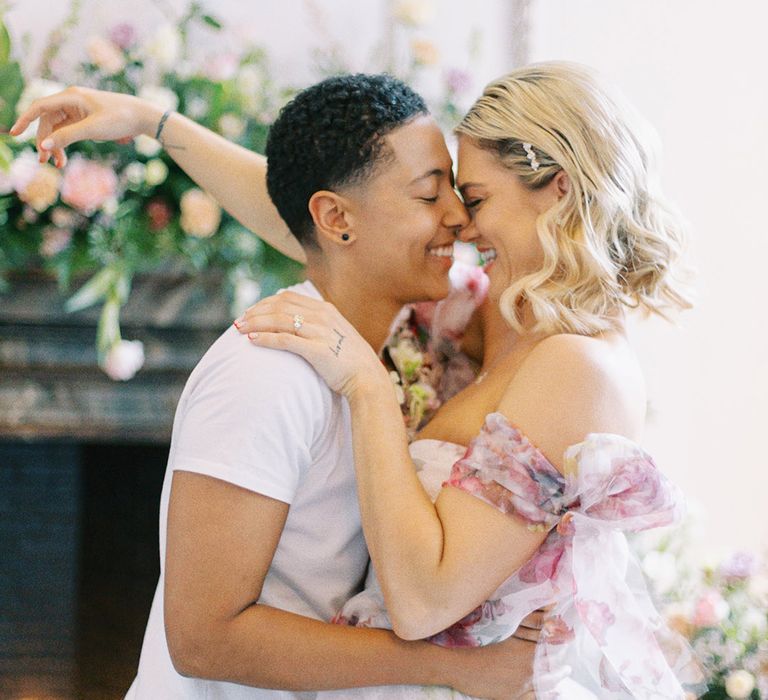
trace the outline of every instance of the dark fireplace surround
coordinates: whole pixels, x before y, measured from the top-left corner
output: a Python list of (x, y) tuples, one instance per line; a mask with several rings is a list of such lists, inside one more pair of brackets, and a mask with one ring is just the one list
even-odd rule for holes
[(159, 497), (176, 403), (188, 375), (207, 348), (232, 320), (217, 275), (139, 276), (121, 318), (123, 338), (143, 341), (146, 359), (143, 368), (130, 382), (113, 382), (98, 368), (95, 343), (98, 308), (68, 315), (54, 282), (42, 274), (31, 274), (13, 278), (10, 290), (0, 299), (0, 562), (0, 697), (122, 698), (135, 672), (142, 636), (158, 572), (157, 533)]

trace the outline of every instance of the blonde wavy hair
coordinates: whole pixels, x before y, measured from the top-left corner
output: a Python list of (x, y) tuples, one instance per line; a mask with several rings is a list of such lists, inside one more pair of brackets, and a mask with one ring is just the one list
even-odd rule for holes
[[(548, 185), (561, 169), (570, 177), (570, 188), (557, 204), (537, 219), (537, 233), (543, 252), (542, 268), (515, 281), (501, 296), (500, 305), (505, 318), (516, 330), (546, 333), (566, 332), (589, 335), (616, 327), (616, 311), (625, 306), (642, 309), (668, 318), (668, 312), (691, 307), (681, 260), (685, 237), (681, 218), (662, 198), (658, 183), (655, 133), (617, 96), (608, 94), (587, 67), (565, 62), (549, 62), (522, 67), (489, 84), (455, 131), (480, 147), (489, 150), (532, 191)], [(523, 328), (520, 311), (527, 302), (535, 319), (533, 327)], [(534, 171), (531, 151), (540, 166)]]

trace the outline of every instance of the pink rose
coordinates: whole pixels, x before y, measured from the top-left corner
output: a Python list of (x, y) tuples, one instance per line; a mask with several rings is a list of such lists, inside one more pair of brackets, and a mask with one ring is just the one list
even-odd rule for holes
[(108, 39), (98, 36), (93, 36), (88, 39), (86, 47), (90, 60), (94, 64), (107, 75), (113, 75), (122, 71), (125, 67), (125, 57), (120, 47)]
[(692, 619), (692, 623), (698, 627), (715, 627), (728, 616), (730, 609), (728, 604), (718, 591), (714, 590), (709, 590), (699, 597), (695, 604)]
[(123, 50), (127, 50), (135, 44), (137, 39), (137, 33), (133, 25), (126, 23), (119, 23), (110, 30), (109, 37), (112, 42)]
[(118, 183), (118, 178), (110, 167), (78, 156), (74, 156), (67, 167), (64, 176), (61, 194), (62, 201), (76, 209), (88, 215), (92, 214), (107, 202), (115, 197)]
[(65, 229), (58, 228), (54, 226), (48, 226), (43, 231), (43, 240), (40, 247), (40, 253), (43, 257), (50, 258), (67, 248), (72, 238), (72, 231)]

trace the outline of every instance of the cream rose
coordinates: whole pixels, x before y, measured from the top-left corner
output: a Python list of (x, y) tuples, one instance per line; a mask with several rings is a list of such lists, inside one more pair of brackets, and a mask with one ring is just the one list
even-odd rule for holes
[(735, 700), (742, 700), (748, 698), (751, 694), (755, 686), (755, 680), (751, 673), (745, 670), (737, 670), (731, 672), (726, 678), (725, 685), (728, 696)]
[(221, 219), (221, 210), (216, 201), (200, 189), (192, 188), (183, 194), (180, 201), (181, 217), (181, 227), (187, 234), (198, 237), (210, 237), (215, 233), (219, 226)]

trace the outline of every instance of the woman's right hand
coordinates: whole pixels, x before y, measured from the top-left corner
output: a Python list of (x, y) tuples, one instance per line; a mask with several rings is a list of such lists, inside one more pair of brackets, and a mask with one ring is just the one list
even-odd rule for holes
[(75, 142), (85, 140), (106, 141), (113, 140), (125, 142), (142, 133), (153, 133), (162, 115), (161, 109), (135, 96), (74, 86), (53, 95), (36, 100), (20, 115), (10, 131), (12, 135), (20, 135), (36, 118), (40, 119), (36, 137), (36, 143), (41, 163), (53, 156), (56, 167), (63, 168), (67, 161), (65, 148)]

